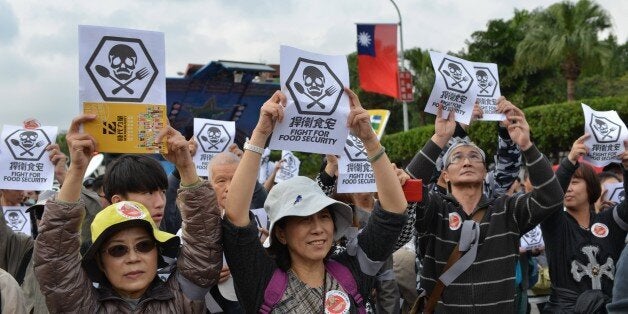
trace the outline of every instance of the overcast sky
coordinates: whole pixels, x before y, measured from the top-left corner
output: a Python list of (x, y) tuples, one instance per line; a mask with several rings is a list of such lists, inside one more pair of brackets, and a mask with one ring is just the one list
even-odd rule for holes
[[(213, 60), (231, 60), (270, 63), (279, 63), (279, 45), (284, 44), (323, 54), (348, 54), (356, 50), (355, 23), (397, 23), (398, 19), (394, 6), (387, 0), (322, 0), (316, 1), (294, 0), (153, 0), (96, 1), (62, 0), (49, 1), (18, 0), (0, 0), (0, 94), (3, 100), (0, 124), (20, 124), (26, 118), (35, 117), (45, 125), (56, 125), (66, 130), (73, 116), (78, 115), (78, 44), (77, 25), (86, 24), (160, 31), (165, 33), (167, 77), (172, 77), (185, 70), (187, 63), (207, 63)], [(531, 10), (538, 7), (546, 7), (556, 1), (528, 0), (513, 1), (509, 0), (396, 0), (402, 15), (404, 48), (417, 47), (442, 51), (458, 51), (465, 47), (464, 43), (473, 31), (484, 30), (489, 19), (510, 19), (515, 8)], [(628, 0), (603, 0), (598, 2), (611, 14), (613, 27), (611, 31), (619, 37), (620, 42), (626, 41), (628, 36)]]

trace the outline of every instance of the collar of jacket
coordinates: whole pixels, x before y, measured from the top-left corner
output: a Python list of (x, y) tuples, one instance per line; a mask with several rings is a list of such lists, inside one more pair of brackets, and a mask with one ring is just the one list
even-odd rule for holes
[[(141, 298), (139, 303), (144, 303), (145, 300), (155, 300), (164, 301), (169, 300), (174, 298), (173, 294), (166, 286), (164, 282), (156, 275), (155, 278), (152, 282), (147, 290)], [(117, 295), (109, 283), (101, 284), (99, 288), (97, 289), (98, 293), (98, 302), (101, 302), (111, 300), (117, 300), (124, 301), (124, 299)], [(177, 274), (171, 274), (172, 276)]]
[(466, 214), (459, 203), (452, 194), (448, 193), (443, 195), (443, 197), (446, 201), (450, 202), (457, 208), (460, 213), (464, 213), (466, 218), (470, 218), (476, 211), (482, 208), (488, 208), (492, 205), (495, 200), (495, 198), (489, 198), (484, 194), (483, 193), (480, 200), (478, 203), (471, 214)]

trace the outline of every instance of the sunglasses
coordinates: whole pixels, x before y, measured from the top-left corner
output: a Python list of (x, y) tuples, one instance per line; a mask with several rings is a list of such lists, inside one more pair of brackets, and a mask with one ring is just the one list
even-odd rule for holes
[[(127, 245), (117, 244), (118, 245), (113, 245), (109, 247), (105, 250), (109, 255), (115, 258), (119, 258), (124, 256), (129, 253), (130, 249)], [(148, 240), (143, 240), (135, 244), (134, 247), (135, 252), (142, 254), (150, 253), (156, 246), (155, 240), (150, 240), (146, 239)]]

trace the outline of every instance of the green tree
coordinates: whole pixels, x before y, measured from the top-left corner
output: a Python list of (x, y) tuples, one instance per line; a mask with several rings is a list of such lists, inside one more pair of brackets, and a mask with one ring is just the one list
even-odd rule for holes
[(518, 45), (515, 58), (518, 69), (524, 73), (558, 65), (567, 84), (567, 101), (575, 100), (575, 87), (576, 81), (580, 75), (583, 67), (588, 63), (604, 63), (604, 59), (610, 56), (608, 45), (598, 39), (598, 33), (610, 27), (610, 18), (607, 12), (599, 5), (589, 0), (579, 0), (576, 4), (566, 1), (554, 4), (543, 11), (538, 12), (530, 21), (526, 35)]
[(415, 99), (414, 104), (416, 104), (416, 109), (418, 110), (420, 125), (425, 125), (428, 123), (424, 110), (435, 81), (435, 75), (428, 50), (423, 50), (419, 48), (412, 48), (404, 52), (404, 55), (409, 65), (410, 70), (413, 74), (413, 79)]

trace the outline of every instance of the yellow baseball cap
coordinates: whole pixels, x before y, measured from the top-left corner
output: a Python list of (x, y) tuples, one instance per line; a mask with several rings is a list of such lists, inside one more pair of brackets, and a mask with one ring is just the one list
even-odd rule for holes
[(136, 202), (128, 201), (123, 201), (108, 206), (98, 213), (95, 217), (91, 225), (91, 236), (92, 244), (86, 252), (82, 260), (82, 265), (92, 281), (101, 282), (105, 278), (95, 259), (102, 245), (112, 236), (118, 232), (133, 227), (144, 227), (154, 238), (158, 242), (157, 246), (159, 250), (159, 267), (163, 267), (167, 266), (161, 255), (164, 255), (172, 258), (176, 258), (178, 254), (180, 243), (180, 238), (170, 233), (159, 230), (152, 219), (149, 212), (144, 205)]

